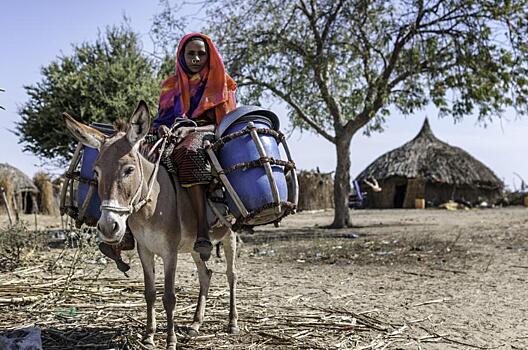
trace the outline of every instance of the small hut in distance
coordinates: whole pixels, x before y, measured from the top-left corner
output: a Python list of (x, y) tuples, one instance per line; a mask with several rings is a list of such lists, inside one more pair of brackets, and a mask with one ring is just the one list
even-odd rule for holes
[[(38, 190), (30, 178), (20, 170), (6, 163), (0, 163), (0, 187), (4, 188), (8, 204), (13, 212), (28, 213), (38, 212), (37, 200)], [(6, 211), (4, 200), (0, 199), (0, 212)]]
[(367, 193), (367, 208), (415, 208), (415, 199), (423, 199), (430, 205), (439, 205), (450, 200), (474, 203), (485, 201), (489, 203), (495, 203), (501, 198), (504, 185), (500, 179), (485, 165), (460, 148), (452, 146), (440, 140), (434, 135), (426, 118), (421, 130), (415, 138), (398, 148), (386, 153), (377, 159), (355, 178), (361, 183), (366, 179), (376, 178), (383, 190), (377, 193), (363, 186)]

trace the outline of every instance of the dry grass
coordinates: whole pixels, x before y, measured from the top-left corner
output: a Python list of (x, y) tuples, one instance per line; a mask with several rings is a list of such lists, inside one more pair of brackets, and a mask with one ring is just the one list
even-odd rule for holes
[[(10, 255), (17, 256), (18, 263), (12, 266), (0, 281), (0, 329), (13, 329), (33, 324), (41, 328), (44, 349), (80, 348), (99, 349), (142, 349), (141, 336), (145, 325), (143, 283), (139, 274), (127, 279), (115, 274), (114, 266), (107, 269), (106, 260), (95, 250), (95, 242), (79, 240), (76, 249), (70, 244), (61, 249), (53, 249), (35, 254), (38, 241), (41, 247), (47, 236), (44, 231), (33, 234), (22, 228), (18, 231), (4, 232), (4, 237), (12, 237), (0, 243), (4, 249), (16, 242), (17, 252), (10, 251)], [(220, 348), (239, 349), (266, 348), (327, 349), (329, 344), (335, 344), (337, 348), (362, 345), (364, 349), (374, 349), (402, 338), (402, 325), (395, 325), (378, 317), (376, 311), (359, 312), (345, 307), (339, 308), (319, 306), (303, 302), (299, 296), (290, 297), (284, 307), (277, 309), (274, 298), (263, 298), (260, 286), (248, 281), (240, 281), (238, 291), (239, 298), (238, 309), (243, 325), (242, 334), (236, 337), (228, 335), (224, 330), (227, 320), (229, 296), (227, 288), (222, 284), (214, 283), (209, 294), (207, 314), (202, 335), (194, 338), (186, 336), (186, 328), (191, 322), (198, 289), (194, 272), (192, 276), (186, 276), (177, 289), (176, 313), (180, 327), (176, 329), (181, 349), (216, 349)], [(165, 331), (164, 312), (158, 308), (158, 341), (164, 346), (161, 334)], [(158, 277), (157, 288), (159, 301), (163, 287), (162, 281)], [(218, 260), (213, 265), (213, 271), (218, 269)], [(132, 262), (138, 270), (137, 257)]]
[(0, 272), (11, 271), (17, 268), (31, 265), (35, 256), (47, 248), (47, 241), (43, 239), (42, 235), (40, 234), (29, 231), (23, 224), (18, 224), (8, 228), (0, 229)]
[[(60, 254), (51, 270), (48, 262), (41, 262), (30, 267), (16, 269), (0, 283), (0, 309), (10, 309), (9, 314), (0, 315), (0, 328), (7, 329), (33, 324), (41, 328), (44, 349), (82, 348), (97, 349), (142, 349), (141, 338), (145, 323), (144, 314), (143, 282), (139, 279), (130, 280), (103, 276), (105, 265), (78, 262), (83, 260), (79, 249)], [(381, 349), (395, 343), (412, 343), (413, 339), (407, 333), (410, 328), (418, 329), (418, 320), (408, 324), (391, 324), (377, 310), (355, 311), (348, 307), (318, 306), (303, 302), (300, 295), (289, 297), (281, 309), (275, 308), (275, 299), (262, 297), (259, 286), (241, 282), (238, 291), (242, 298), (238, 310), (243, 323), (240, 336), (229, 336), (224, 330), (227, 319), (229, 297), (226, 288), (213, 287), (209, 294), (207, 315), (201, 336), (191, 338), (186, 335), (186, 326), (190, 324), (197, 294), (197, 289), (185, 287), (177, 289), (176, 313), (180, 326), (177, 330), (180, 349), (251, 349), (255, 348), (274, 349), (321, 349), (336, 348)], [(158, 308), (158, 344), (162, 349), (165, 327), (164, 312)], [(421, 341), (440, 341), (441, 336), (421, 331), (424, 335)], [(163, 283), (159, 281), (157, 287), (159, 301)]]
[(38, 205), (40, 213), (46, 215), (57, 215), (58, 213), (57, 202), (54, 197), (54, 192), (53, 187), (50, 176), (46, 172), (41, 171), (36, 173), (33, 179), (34, 184), (35, 184), (39, 191), (38, 198)]
[(325, 235), (307, 240), (300, 240), (293, 244), (286, 242), (285, 244), (277, 243), (273, 245), (277, 258), (282, 261), (296, 261), (300, 260), (308, 263), (345, 265), (354, 264), (367, 266), (373, 264), (381, 265), (400, 266), (421, 264), (433, 267), (443, 265), (447, 263), (463, 262), (468, 259), (473, 259), (477, 253), (469, 252), (457, 243), (456, 239), (440, 239), (428, 236), (422, 237), (403, 237), (396, 239), (377, 237), (373, 240), (366, 237), (358, 239), (362, 234), (350, 233), (345, 235), (336, 234), (333, 238)]
[[(198, 291), (196, 271), (190, 258), (185, 254), (178, 259), (176, 320), (179, 349), (367, 349), (528, 348), (528, 329), (525, 324), (527, 299), (525, 271), (528, 267), (525, 209), (456, 212), (430, 211), (355, 211), (355, 222), (362, 224), (361, 228), (325, 231), (313, 223), (322, 225), (331, 220), (331, 213), (320, 213), (316, 221), (314, 213), (301, 213), (286, 221), (282, 229), (264, 228), (245, 236), (239, 259), (238, 311), (241, 335), (233, 336), (226, 333), (229, 297), (224, 274), (225, 266), (222, 259), (215, 258), (207, 265), (214, 271), (201, 335), (195, 338), (186, 336), (186, 327), (191, 323)], [(91, 241), (73, 241), (78, 247), (38, 251), (13, 270), (0, 274), (0, 329), (13, 329), (34, 325), (41, 328), (44, 349), (142, 349), (141, 338), (146, 320), (141, 269), (135, 252), (125, 258), (131, 261), (130, 279), (118, 273), (113, 264), (106, 264)], [(164, 348), (166, 322), (161, 300), (163, 281), (158, 268), (157, 287), (157, 338), (158, 348)]]

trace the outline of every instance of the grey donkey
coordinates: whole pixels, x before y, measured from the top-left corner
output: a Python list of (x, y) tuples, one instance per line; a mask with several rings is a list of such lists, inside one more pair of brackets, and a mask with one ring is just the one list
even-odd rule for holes
[[(109, 244), (118, 244), (124, 235), (127, 223), (137, 243), (137, 247), (144, 274), (145, 296), (147, 307), (147, 323), (144, 344), (150, 348), (154, 348), (154, 337), (156, 326), (154, 305), (156, 293), (155, 286), (155, 268), (154, 255), (160, 256), (163, 262), (164, 274), (164, 293), (162, 298), (167, 318), (167, 349), (175, 349), (177, 341), (174, 329), (175, 287), (175, 275), (178, 253), (190, 253), (197, 267), (200, 286), (198, 301), (192, 325), (189, 330), (190, 335), (197, 335), (203, 321), (206, 301), (212, 273), (193, 248), (197, 233), (197, 224), (187, 190), (172, 181), (168, 172), (158, 164), (150, 162), (139, 153), (139, 146), (149, 129), (149, 112), (145, 101), (140, 101), (139, 105), (129, 121), (126, 132), (118, 132), (110, 137), (106, 136), (97, 130), (77, 121), (65, 114), (64, 118), (68, 129), (75, 138), (84, 145), (98, 149), (100, 153), (94, 164), (94, 173), (98, 182), (98, 192), (101, 202), (101, 216), (97, 224), (100, 239)], [(230, 306), (227, 332), (236, 334), (240, 331), (237, 324), (236, 293), (237, 276), (235, 268), (236, 246), (236, 233), (225, 226), (211, 231), (210, 236), (213, 241), (222, 241), (227, 265), (226, 273), (230, 292)]]

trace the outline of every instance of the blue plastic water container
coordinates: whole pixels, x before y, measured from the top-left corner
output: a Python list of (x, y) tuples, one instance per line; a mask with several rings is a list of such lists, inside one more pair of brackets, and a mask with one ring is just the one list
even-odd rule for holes
[[(81, 178), (92, 180), (94, 178), (93, 165), (99, 154), (98, 150), (94, 148), (86, 146), (83, 146), (83, 152), (80, 173)], [(100, 208), (100, 199), (96, 190), (87, 208), (85, 215), (85, 223), (89, 225), (95, 225), (101, 215)], [(80, 209), (85, 200), (90, 185), (86, 183), (80, 182), (77, 191), (77, 202)], [(102, 132), (107, 135), (111, 135), (116, 131), (112, 125), (99, 123), (92, 123), (90, 126)]]
[[(266, 174), (264, 167), (255, 167), (257, 168), (239, 169), (226, 174), (228, 179), (248, 211), (252, 211), (274, 202), (272, 194), (271, 185)], [(256, 146), (250, 134), (246, 135), (236, 138), (226, 143), (217, 153), (219, 161), (223, 169), (227, 169), (237, 164), (260, 159), (260, 155)], [(221, 131), (221, 136), (225, 136), (241, 130), (247, 127), (248, 122), (252, 121), (256, 128), (274, 128), (278, 126), (275, 121), (261, 115), (245, 115)], [(280, 200), (283, 202), (287, 201), (288, 192), (283, 166), (271, 165), (273, 175), (278, 189)], [(259, 134), (259, 138), (265, 150), (268, 157), (272, 157), (276, 159), (281, 159), (279, 148), (276, 140), (273, 136), (267, 135)], [(229, 194), (227, 199), (230, 210), (238, 217), (241, 215)]]

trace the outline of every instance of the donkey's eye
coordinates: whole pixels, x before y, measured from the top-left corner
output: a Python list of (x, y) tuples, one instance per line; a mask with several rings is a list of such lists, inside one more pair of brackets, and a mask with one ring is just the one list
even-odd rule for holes
[(134, 172), (135, 168), (134, 166), (129, 166), (124, 169), (123, 176), (126, 177), (130, 175)]

